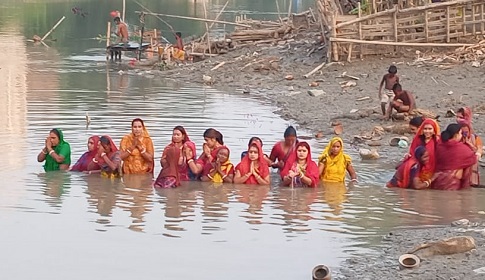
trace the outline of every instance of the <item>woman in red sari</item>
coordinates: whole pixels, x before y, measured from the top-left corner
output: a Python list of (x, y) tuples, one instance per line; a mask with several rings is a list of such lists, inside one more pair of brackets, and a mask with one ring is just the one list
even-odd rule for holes
[(396, 172), (393, 177), (386, 185), (386, 186), (390, 188), (395, 187), (402, 188), (423, 189), (429, 187), (431, 183), (431, 179), (424, 180), (420, 179), (422, 178), (421, 173), (426, 170), (423, 169), (427, 164), (429, 160), (428, 150), (423, 146), (418, 146), (414, 152), (414, 156), (407, 159), (397, 168)]
[(481, 157), (483, 152), (483, 145), (482, 140), (479, 136), (475, 134), (472, 127), (471, 122), (464, 119), (461, 119), (457, 122), (462, 125), (462, 136), (463, 134), (462, 142), (466, 144), (474, 151), (477, 158), (477, 163), (473, 164), (472, 171), (470, 182), (471, 186), (475, 187), (480, 186), (480, 181), (479, 166), (478, 161)]
[(100, 136), (91, 136), (88, 140), (88, 151), (85, 152), (71, 169), (71, 171), (83, 172), (88, 171), (97, 170), (101, 169), (99, 165), (89, 165), (98, 153), (99, 137)]
[(268, 164), (265, 158), (260, 142), (254, 140), (250, 145), (246, 155), (245, 155), (240, 163), (236, 166), (236, 170), (234, 179), (234, 183), (239, 184), (247, 184), (270, 185), (270, 174)]
[(174, 188), (180, 186), (180, 171), (179, 160), (181, 152), (180, 148), (179, 148), (174, 145), (169, 145), (164, 151), (164, 159), (162, 163), (162, 169), (155, 182), (154, 183), (154, 187), (165, 188)]
[(222, 183), (232, 183), (234, 176), (234, 167), (230, 160), (230, 150), (226, 147), (219, 148), (216, 156), (216, 160), (212, 162), (208, 162), (205, 166), (202, 172), (201, 181), (207, 182)]
[(441, 142), (437, 144), (436, 153), (436, 172), (432, 179), (431, 189), (450, 190), (459, 190), (470, 186), (471, 168), (478, 161), (474, 151), (468, 145), (461, 142), (462, 138), (462, 126), (459, 124), (450, 124), (445, 131), (441, 132)]
[(296, 130), (293, 126), (289, 126), (284, 133), (284, 140), (278, 142), (274, 145), (270, 154), (271, 167), (280, 169), (279, 171), (283, 170), (290, 155), (294, 153), (297, 142), (298, 143)]
[(199, 178), (203, 170), (207, 163), (211, 163), (215, 161), (217, 156), (218, 150), (222, 147), (224, 147), (223, 136), (220, 132), (212, 128), (208, 128), (204, 133), (204, 139), (203, 152), (196, 161), (194, 160), (195, 156), (191, 149), (185, 149), (185, 156), (187, 160), (187, 164), (191, 171)]
[(436, 165), (436, 147), (440, 140), (440, 128), (436, 121), (432, 119), (425, 119), (419, 128), (411, 144), (409, 152), (410, 153), (409, 158), (413, 158), (415, 157), (414, 153), (418, 146), (423, 146), (426, 148), (429, 158), (426, 164), (422, 168), (420, 173), (420, 177), (422, 181), (426, 181), (431, 179), (435, 171)]
[(311, 155), (311, 150), (309, 144), (306, 142), (299, 142), (296, 146), (296, 150), (289, 157), (284, 169), (280, 173), (282, 179), (285, 186), (299, 187), (316, 187), (319, 181), (319, 170), (317, 164), (312, 160)]
[(182, 181), (188, 181), (195, 178), (191, 172), (187, 164), (187, 161), (185, 157), (185, 151), (190, 148), (190, 152), (195, 158), (196, 154), (196, 147), (194, 143), (190, 139), (184, 127), (180, 126), (176, 126), (173, 130), (172, 138), (171, 143), (167, 145), (164, 149), (160, 162), (161, 166), (164, 167), (166, 163), (166, 157), (165, 157), (167, 149), (174, 147), (178, 148), (180, 150), (178, 163), (179, 169), (179, 179)]

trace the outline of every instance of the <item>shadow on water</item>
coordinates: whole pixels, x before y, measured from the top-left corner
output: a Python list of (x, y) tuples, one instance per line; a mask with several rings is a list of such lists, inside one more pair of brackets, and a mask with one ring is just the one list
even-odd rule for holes
[[(279, 140), (288, 124), (273, 113), (276, 108), (269, 101), (219, 91), (206, 87), (190, 86), (173, 81), (166, 81), (147, 72), (122, 71), (115, 65), (106, 65), (101, 58), (102, 45), (92, 40), (68, 40), (72, 29), (81, 28), (77, 34), (84, 38), (94, 36), (88, 30), (104, 29), (106, 19), (98, 19), (78, 27), (66, 24), (55, 34), (64, 45), (48, 48), (27, 44), (25, 34), (41, 33), (31, 21), (42, 17), (43, 31), (59, 16), (55, 13), (73, 4), (69, 1), (54, 4), (47, 2), (5, 9), (23, 16), (15, 17), (0, 9), (0, 45), (5, 52), (0, 58), (0, 87), (5, 90), (0, 96), (0, 143), (3, 153), (0, 169), (2, 184), (0, 199), (0, 226), (5, 229), (0, 234), (0, 240), (13, 240), (3, 244), (2, 249), (10, 254), (1, 254), (0, 261), (8, 268), (0, 270), (0, 275), (17, 275), (21, 279), (37, 278), (66, 279), (92, 277), (93, 272), (123, 279), (143, 276), (149, 279), (162, 274), (166, 280), (192, 276), (195, 270), (199, 279), (222, 279), (230, 275), (234, 279), (307, 279), (314, 265), (323, 263), (335, 268), (345, 258), (379, 244), (382, 235), (397, 227), (415, 227), (445, 224), (462, 217), (479, 218), (483, 209), (484, 193), (476, 189), (458, 192), (389, 190), (382, 187), (395, 171), (389, 163), (360, 161), (355, 150), (345, 145), (359, 174), (359, 184), (348, 188), (343, 185), (326, 185), (316, 189), (295, 189), (279, 187), (277, 174), (273, 173), (271, 187), (186, 182), (178, 189), (154, 190), (148, 176), (126, 176), (122, 179), (109, 180), (90, 175), (61, 172), (44, 174), (36, 158), (50, 129), (60, 127), (71, 146), (74, 161), (85, 151), (87, 138), (94, 134), (110, 134), (117, 144), (130, 129), (130, 120), (135, 117), (143, 117), (155, 144), (156, 174), (160, 169), (159, 162), (161, 150), (170, 140), (172, 127), (183, 123), (200, 150), (203, 130), (213, 126), (223, 133), (226, 144), (231, 148), (231, 160), (236, 164), (250, 136), (259, 135), (263, 140), (266, 153)], [(310, 140), (314, 159), (322, 151), (329, 139)], [(35, 11), (35, 5), (49, 7), (47, 17)], [(100, 9), (108, 13), (111, 8), (107, 1), (100, 4)], [(116, 265), (105, 262), (116, 256), (134, 256), (118, 258)], [(93, 122), (86, 128), (85, 117), (87, 111)], [(22, 269), (24, 263), (30, 263), (31, 270)], [(268, 3), (263, 10), (275, 11)], [(252, 1), (239, 1), (243, 6)], [(164, 263), (163, 273), (158, 268)], [(52, 277), (53, 268), (58, 278)], [(298, 130), (302, 135), (310, 132)]]

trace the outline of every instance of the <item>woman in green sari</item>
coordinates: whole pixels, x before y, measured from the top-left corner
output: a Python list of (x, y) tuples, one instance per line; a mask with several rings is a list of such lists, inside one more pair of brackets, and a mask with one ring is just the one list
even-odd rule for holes
[(45, 146), (38, 155), (37, 160), (41, 162), (45, 161), (44, 168), (46, 172), (58, 170), (68, 170), (71, 162), (71, 151), (69, 143), (65, 142), (62, 131), (59, 129), (52, 129), (49, 134), (45, 141)]

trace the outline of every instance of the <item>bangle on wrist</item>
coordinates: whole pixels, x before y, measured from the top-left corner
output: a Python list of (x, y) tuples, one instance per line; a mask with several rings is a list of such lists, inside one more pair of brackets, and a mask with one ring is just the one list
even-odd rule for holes
[(48, 153), (50, 155), (56, 151), (52, 150)]
[(44, 150), (46, 149), (41, 149), (41, 153), (44, 153), (42, 154), (47, 155), (48, 153)]
[(102, 157), (106, 156), (106, 153), (104, 152), (101, 154), (101, 158)]
[(194, 162), (194, 159), (189, 159), (188, 161), (187, 159), (187, 164), (191, 164), (189, 163)]
[(132, 151), (128, 149), (126, 149), (126, 153), (127, 151), (130, 155), (132, 152)]
[(226, 173), (223, 177), (222, 175), (222, 180), (224, 180), (227, 176), (227, 175)]
[(212, 180), (213, 180), (213, 177), (209, 174), (208, 173), (207, 177)]
[(146, 149), (144, 149), (141, 151), (141, 155), (142, 154), (146, 153)]
[(91, 160), (95, 163), (98, 163), (98, 159), (97, 161), (96, 158), (94, 158)]

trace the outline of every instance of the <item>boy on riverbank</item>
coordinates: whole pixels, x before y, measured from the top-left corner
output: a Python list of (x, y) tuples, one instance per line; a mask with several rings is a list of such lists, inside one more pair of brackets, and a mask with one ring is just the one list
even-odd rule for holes
[[(388, 73), (384, 75), (380, 83), (378, 96), (381, 102), (381, 109), (384, 116), (386, 115), (386, 106), (389, 102), (389, 100), (393, 98), (394, 94), (392, 90), (395, 84), (399, 84), (399, 78), (397, 75), (397, 67), (393, 65), (391, 65), (388, 70)], [(382, 94), (382, 89), (385, 84), (386, 93)]]

